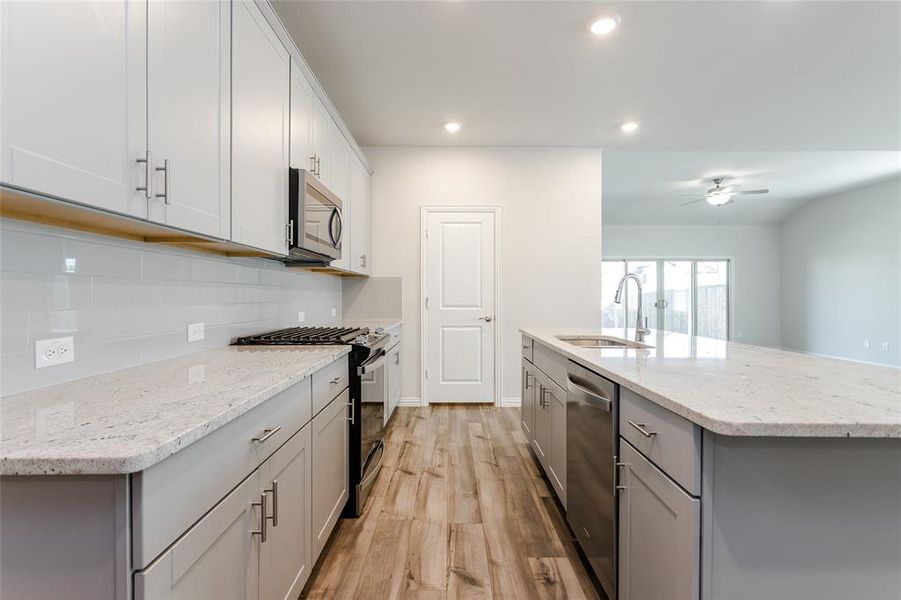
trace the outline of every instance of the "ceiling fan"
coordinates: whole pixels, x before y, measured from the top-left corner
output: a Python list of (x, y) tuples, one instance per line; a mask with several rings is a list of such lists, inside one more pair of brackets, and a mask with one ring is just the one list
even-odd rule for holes
[(711, 206), (722, 206), (734, 202), (733, 197), (737, 195), (764, 194), (768, 193), (769, 189), (745, 190), (737, 190), (742, 186), (735, 184), (731, 184), (726, 186), (722, 186), (723, 178), (713, 178), (714, 187), (708, 189), (703, 197), (683, 203), (679, 206), (685, 206), (699, 202), (704, 201), (708, 202)]

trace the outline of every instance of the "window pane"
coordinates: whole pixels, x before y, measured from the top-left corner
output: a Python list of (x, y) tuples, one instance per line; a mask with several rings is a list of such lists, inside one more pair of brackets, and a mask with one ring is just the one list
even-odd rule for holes
[(690, 334), (692, 330), (691, 318), (692, 314), (691, 308), (692, 298), (691, 290), (692, 268), (692, 261), (664, 261), (663, 265), (664, 275), (663, 304), (662, 308), (663, 316), (663, 330), (681, 333)]
[(698, 322), (697, 335), (719, 339), (728, 339), (728, 261), (698, 261), (697, 266), (697, 318)]
[[(648, 327), (657, 329), (657, 314), (654, 306), (657, 300), (657, 261), (627, 261), (628, 272), (636, 273), (642, 282), (642, 304), (643, 316), (648, 317)], [(631, 281), (628, 285), (628, 313), (626, 322), (628, 327), (635, 327), (637, 315), (636, 291), (637, 287)]]
[(602, 309), (602, 327), (607, 328), (621, 328), (625, 327), (625, 308), (624, 304), (618, 304), (614, 303), (614, 297), (619, 282), (624, 273), (625, 265), (624, 261), (602, 261), (602, 287), (601, 291)]

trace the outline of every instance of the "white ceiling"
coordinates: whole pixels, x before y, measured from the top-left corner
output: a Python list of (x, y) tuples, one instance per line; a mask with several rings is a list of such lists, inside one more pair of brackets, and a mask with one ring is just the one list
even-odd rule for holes
[[(558, 145), (597, 146), (610, 149), (697, 150), (901, 150), (901, 6), (900, 2), (824, 1), (604, 2), (328, 1), (275, 0), (274, 6), (361, 145)], [(593, 37), (586, 30), (593, 18), (609, 10), (622, 16), (622, 27), (606, 38)], [(641, 129), (630, 137), (617, 128), (625, 120), (641, 120)], [(450, 119), (462, 121), (463, 131), (452, 137), (441, 128)]]
[[(765, 224), (780, 223), (806, 203), (821, 197), (901, 174), (901, 152), (885, 151), (827, 152), (680, 152), (604, 151), (603, 156), (603, 219), (605, 224), (642, 223), (673, 224)], [(724, 177), (727, 183), (737, 183), (748, 189), (769, 188), (770, 194), (737, 196), (734, 203), (717, 208), (703, 202), (681, 207), (682, 203), (702, 197), (714, 177)]]

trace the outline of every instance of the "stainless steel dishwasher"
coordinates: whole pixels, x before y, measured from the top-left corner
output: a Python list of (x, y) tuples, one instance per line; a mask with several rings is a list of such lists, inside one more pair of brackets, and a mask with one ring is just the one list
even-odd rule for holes
[(566, 394), (567, 518), (592, 569), (610, 599), (616, 599), (617, 540), (616, 469), (618, 386), (611, 381), (571, 361), (567, 368)]

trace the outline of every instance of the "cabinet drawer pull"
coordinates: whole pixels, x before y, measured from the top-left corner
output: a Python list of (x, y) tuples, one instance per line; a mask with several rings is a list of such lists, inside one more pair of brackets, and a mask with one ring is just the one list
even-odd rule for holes
[(258, 443), (263, 443), (265, 442), (274, 435), (281, 430), (281, 426), (277, 426), (273, 428), (268, 428), (263, 430), (262, 434), (253, 437), (251, 441)]
[(651, 438), (656, 436), (658, 432), (649, 431), (645, 428), (647, 424), (641, 423), (637, 423), (630, 419), (629, 418), (628, 424), (634, 428), (646, 438)]
[(266, 543), (267, 539), (267, 525), (266, 523), (268, 518), (266, 515), (266, 493), (265, 491), (260, 494), (260, 501), (251, 503), (251, 506), (259, 506), (261, 511), (260, 528), (259, 530), (251, 530), (251, 535), (260, 535), (261, 543)]
[(155, 170), (163, 173), (163, 193), (159, 193), (155, 194), (155, 197), (163, 199), (165, 204), (170, 204), (169, 195), (169, 163), (168, 159), (164, 159), (164, 167), (156, 167)]

